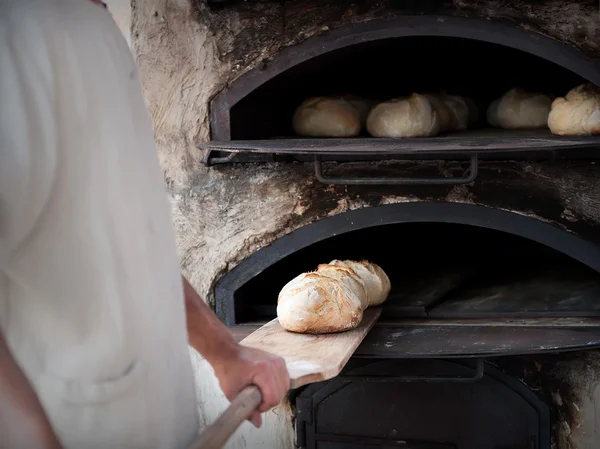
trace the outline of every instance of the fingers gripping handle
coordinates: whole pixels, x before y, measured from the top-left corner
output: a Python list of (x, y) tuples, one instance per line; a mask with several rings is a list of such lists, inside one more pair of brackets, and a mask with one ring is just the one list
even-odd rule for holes
[(235, 431), (258, 407), (262, 401), (262, 396), (258, 387), (254, 386), (248, 386), (237, 395), (223, 414), (219, 416), (215, 422), (204, 430), (199, 437), (188, 449), (221, 449), (225, 444), (229, 438)]

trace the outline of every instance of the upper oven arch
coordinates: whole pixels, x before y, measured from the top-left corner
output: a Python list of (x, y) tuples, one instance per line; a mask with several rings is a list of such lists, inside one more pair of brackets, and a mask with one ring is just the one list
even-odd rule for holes
[(210, 107), (212, 140), (226, 141), (231, 139), (231, 124), (230, 109), (251, 93), (277, 76), (313, 58), (354, 45), (386, 39), (404, 37), (446, 37), (468, 39), (509, 47), (538, 57), (560, 66), (593, 83), (600, 85), (600, 61), (587, 56), (576, 48), (535, 32), (529, 31), (510, 23), (490, 21), (486, 20), (436, 15), (425, 15), (421, 16), (404, 16), (391, 19), (383, 19), (345, 26), (318, 36), (312, 37), (299, 44), (284, 49), (271, 61), (259, 69), (253, 69), (236, 80), (213, 98)]

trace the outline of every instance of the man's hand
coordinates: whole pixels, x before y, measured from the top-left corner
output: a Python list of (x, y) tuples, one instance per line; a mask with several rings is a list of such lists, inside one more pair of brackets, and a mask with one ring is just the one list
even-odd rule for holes
[(290, 380), (284, 360), (277, 356), (255, 349), (237, 345), (238, 348), (231, 357), (224, 358), (213, 366), (221, 387), (227, 398), (231, 401), (248, 385), (255, 385), (260, 389), (263, 400), (258, 409), (249, 420), (257, 427), (260, 427), (262, 422), (260, 413), (267, 411), (280, 403), (290, 386)]
[(260, 389), (263, 401), (250, 420), (258, 428), (261, 424), (261, 418), (260, 413), (266, 411), (275, 406), (282, 400), (290, 385), (289, 375), (283, 359), (277, 356), (261, 351), (244, 347), (238, 344), (229, 330), (216, 316), (199, 296), (184, 277), (183, 279), (186, 309), (187, 328), (190, 345), (200, 353), (212, 366), (226, 396), (230, 401), (247, 386), (255, 385)]

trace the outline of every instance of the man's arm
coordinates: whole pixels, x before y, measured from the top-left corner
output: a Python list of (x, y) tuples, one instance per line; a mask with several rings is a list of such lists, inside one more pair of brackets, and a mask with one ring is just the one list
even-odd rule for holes
[(218, 363), (223, 356), (233, 356), (238, 349), (238, 345), (230, 331), (221, 322), (186, 279), (182, 276), (184, 287), (186, 310), (187, 328), (190, 345), (200, 353), (212, 366), (213, 362)]
[(0, 331), (0, 436), (1, 434), (0, 448), (60, 449), (60, 445), (38, 399), (29, 382), (14, 360)]
[(261, 418), (260, 413), (266, 411), (280, 403), (290, 386), (289, 376), (283, 359), (265, 352), (241, 346), (235, 340), (232, 334), (199, 296), (186, 279), (182, 277), (184, 285), (188, 333), (190, 345), (200, 353), (212, 366), (223, 390), (227, 398), (231, 400), (245, 387), (252, 384), (257, 386), (261, 391), (263, 401), (250, 420), (258, 428), (261, 424)]

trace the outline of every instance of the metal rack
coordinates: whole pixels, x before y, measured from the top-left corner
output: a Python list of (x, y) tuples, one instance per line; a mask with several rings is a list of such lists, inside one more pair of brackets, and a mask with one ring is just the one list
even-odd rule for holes
[[(313, 162), (317, 180), (327, 184), (384, 185), (449, 185), (466, 184), (476, 180), (480, 160), (557, 159), (600, 159), (600, 136), (554, 136), (547, 130), (524, 130), (514, 131), (491, 129), (483, 129), (427, 138), (388, 139), (362, 138), (334, 139), (280, 139), (237, 141), (215, 141), (198, 144), (198, 148), (206, 151), (203, 163), (208, 166), (235, 163), (249, 163), (281, 161)], [(443, 178), (405, 178), (401, 174), (397, 177), (339, 178), (327, 176), (324, 170), (324, 162), (375, 161), (379, 160), (431, 160), (468, 161), (469, 166), (463, 176)]]

